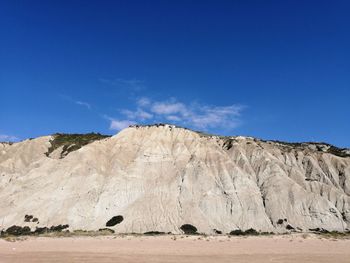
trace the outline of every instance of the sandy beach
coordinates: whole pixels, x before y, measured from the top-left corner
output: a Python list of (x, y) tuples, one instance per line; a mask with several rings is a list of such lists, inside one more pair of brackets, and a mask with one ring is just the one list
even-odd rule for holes
[(327, 239), (311, 235), (307, 237), (300, 235), (285, 235), (286, 236), (238, 237), (217, 236), (215, 237), (193, 236), (111, 236), (89, 237), (64, 237), (60, 238), (42, 237), (31, 237), (13, 242), (0, 239), (0, 262), (110, 262), (215, 262), (324, 262), (350, 262), (350, 239)]

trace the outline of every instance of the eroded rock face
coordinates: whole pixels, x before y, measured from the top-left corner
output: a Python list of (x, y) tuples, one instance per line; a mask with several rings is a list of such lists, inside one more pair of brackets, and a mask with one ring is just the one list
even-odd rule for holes
[[(32, 229), (55, 225), (68, 224), (70, 229), (97, 230), (105, 227), (106, 222), (117, 215), (123, 216), (123, 220), (111, 228), (117, 233), (142, 233), (149, 232), (182, 233), (181, 225), (194, 225), (199, 233), (212, 234), (217, 229), (224, 233), (240, 230), (245, 231), (251, 229), (267, 232), (304, 231), (317, 229), (344, 231), (350, 227), (350, 159), (345, 149), (332, 148), (326, 144), (290, 144), (257, 140), (249, 137), (229, 137), (207, 136), (185, 129), (167, 125), (130, 127), (111, 137), (92, 142), (56, 159), (46, 154), (51, 147), (52, 137), (48, 136), (12, 144), (0, 144), (0, 230), (14, 226), (28, 226)], [(23, 221), (25, 215), (35, 215), (39, 222)]]

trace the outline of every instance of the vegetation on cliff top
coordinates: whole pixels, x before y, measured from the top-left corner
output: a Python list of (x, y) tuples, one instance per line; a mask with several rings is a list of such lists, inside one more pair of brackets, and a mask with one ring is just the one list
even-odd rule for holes
[[(267, 143), (273, 143), (292, 148), (301, 150), (306, 149), (310, 149), (309, 145), (315, 145), (315, 151), (327, 153), (335, 155), (339, 157), (350, 157), (349, 149), (343, 148), (339, 148), (333, 145), (327, 143), (319, 142), (289, 142), (273, 140), (253, 139), (257, 142), (259, 141)], [(224, 136), (207, 133), (205, 132), (192, 130), (187, 128), (175, 125), (162, 123), (157, 123), (153, 124), (149, 124), (141, 125), (143, 124), (131, 125), (130, 127), (140, 128), (141, 127), (165, 127), (167, 124), (171, 130), (173, 128), (178, 128), (187, 130), (192, 131), (196, 133), (202, 137), (216, 137), (220, 139), (224, 140), (223, 147), (224, 149), (228, 150), (232, 148), (235, 136)]]
[(99, 133), (76, 134), (67, 134), (57, 133), (53, 135), (53, 139), (50, 141), (51, 145), (51, 146), (46, 153), (46, 156), (50, 156), (51, 153), (58, 148), (62, 146), (63, 146), (62, 151), (60, 155), (60, 158), (64, 158), (66, 156), (71, 152), (75, 151), (88, 144), (98, 140), (104, 139), (110, 137), (109, 135), (103, 135)]

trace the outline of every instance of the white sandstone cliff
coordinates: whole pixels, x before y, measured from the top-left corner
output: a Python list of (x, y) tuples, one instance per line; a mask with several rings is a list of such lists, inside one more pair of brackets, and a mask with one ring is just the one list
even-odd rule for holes
[[(344, 231), (350, 227), (350, 159), (344, 151), (344, 158), (328, 152), (330, 145), (314, 144), (303, 144), (297, 145), (264, 141), (248, 137), (230, 137), (206, 136), (193, 131), (168, 125), (130, 127), (112, 137), (95, 141), (67, 154), (61, 155), (62, 147), (57, 148), (47, 156), (53, 136), (47, 136), (12, 144), (0, 143), (0, 231), (13, 225), (35, 227), (69, 224), (69, 229), (95, 230), (106, 227), (106, 222), (115, 216), (122, 215), (123, 221), (111, 228), (118, 233), (141, 233), (152, 231), (179, 233), (181, 225), (190, 224), (196, 227), (200, 233), (213, 233), (217, 230), (227, 233), (236, 229), (281, 232), (288, 230), (306, 231), (317, 228)], [(39, 222), (24, 222), (24, 215), (33, 215)]]

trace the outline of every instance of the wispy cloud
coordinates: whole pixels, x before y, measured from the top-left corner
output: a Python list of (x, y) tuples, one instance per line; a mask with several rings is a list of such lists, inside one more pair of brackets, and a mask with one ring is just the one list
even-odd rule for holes
[(145, 97), (142, 97), (137, 100), (137, 104), (139, 107), (143, 107), (147, 106), (151, 104), (151, 100), (149, 98)]
[(170, 115), (175, 114), (184, 115), (188, 115), (189, 111), (188, 107), (182, 103), (178, 102), (173, 98), (167, 101), (155, 102), (154, 102), (151, 107), (150, 110), (155, 113), (159, 115)]
[(134, 79), (124, 79), (120, 78), (112, 79), (104, 78), (100, 78), (99, 81), (110, 86), (116, 86), (114, 87), (129, 89), (135, 91), (139, 91), (145, 88), (144, 82), (140, 80)]
[(73, 99), (72, 97), (67, 95), (59, 94), (59, 97), (63, 98), (62, 99), (71, 103), (73, 103), (77, 105), (82, 106), (88, 109), (89, 110), (91, 110), (92, 107), (90, 103), (84, 101), (78, 100)]
[(139, 108), (135, 111), (127, 110), (125, 109), (121, 110), (121, 113), (127, 117), (129, 119), (139, 120), (143, 121), (145, 120), (152, 119), (153, 118), (153, 114), (150, 113), (143, 110)]
[(136, 101), (136, 110), (124, 109), (120, 110), (120, 114), (124, 117), (117, 119), (111, 119), (110, 129), (119, 130), (136, 123), (155, 122), (166, 122), (193, 128), (197, 129), (208, 130), (218, 128), (222, 128), (226, 130), (232, 129), (240, 125), (241, 122), (240, 117), (244, 108), (242, 105), (234, 104), (225, 106), (206, 105), (192, 102), (188, 104), (181, 102), (174, 98), (172, 98), (162, 101), (152, 101), (150, 98), (144, 97)]
[[(191, 128), (209, 131), (213, 129), (220, 129), (228, 131), (240, 125), (241, 123), (241, 116), (244, 106), (236, 104), (226, 105), (217, 105), (201, 104), (193, 101), (188, 103), (183, 102), (173, 97), (162, 100), (154, 100), (147, 96), (143, 96), (133, 101), (136, 105), (119, 109), (117, 117), (106, 117), (110, 122), (110, 129), (115, 130), (120, 130), (134, 124), (143, 124), (159, 122), (174, 124)], [(146, 87), (143, 81), (135, 79), (128, 79), (116, 78), (114, 79), (100, 78), (100, 82), (110, 86), (114, 86), (126, 90), (135, 97), (138, 92)]]
[(4, 142), (9, 142), (18, 141), (19, 139), (15, 136), (3, 134), (0, 134), (0, 143), (1, 141)]
[(90, 110), (91, 109), (91, 105), (89, 103), (81, 101), (75, 101), (76, 104), (82, 106), (83, 106)]

